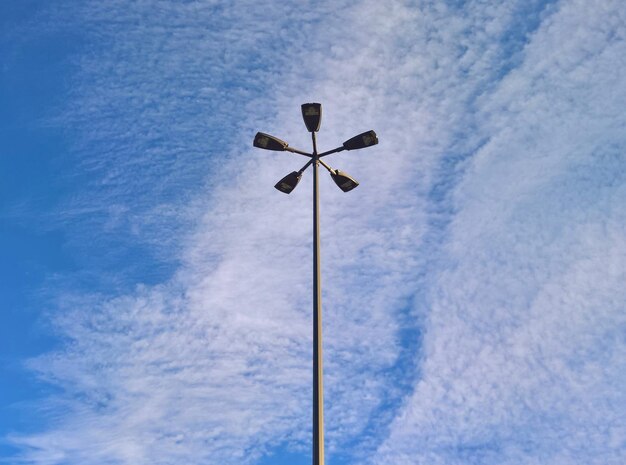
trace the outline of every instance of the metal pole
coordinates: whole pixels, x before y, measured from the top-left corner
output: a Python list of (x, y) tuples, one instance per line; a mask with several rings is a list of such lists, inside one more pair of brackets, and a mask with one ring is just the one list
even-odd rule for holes
[(319, 224), (319, 208), (318, 175), (319, 160), (317, 150), (315, 132), (312, 132), (313, 150), (313, 278), (314, 282), (313, 297), (313, 465), (324, 465), (324, 432), (323, 409), (323, 367), (322, 344), (322, 321), (321, 288), (320, 249)]

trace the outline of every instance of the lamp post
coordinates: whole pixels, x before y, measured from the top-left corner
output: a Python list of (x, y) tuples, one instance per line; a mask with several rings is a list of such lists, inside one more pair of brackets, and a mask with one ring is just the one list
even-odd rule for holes
[(342, 171), (333, 169), (320, 158), (345, 150), (356, 150), (377, 144), (378, 140), (376, 134), (373, 130), (362, 133), (344, 142), (341, 146), (326, 152), (318, 153), (316, 135), (320, 127), (322, 112), (321, 103), (306, 103), (301, 106), (302, 114), (307, 130), (311, 132), (313, 152), (309, 153), (290, 147), (287, 143), (273, 136), (259, 132), (255, 136), (253, 145), (259, 148), (276, 151), (287, 151), (311, 158), (300, 170), (294, 171), (283, 178), (275, 185), (276, 189), (287, 194), (291, 193), (300, 181), (302, 174), (309, 166), (313, 165), (313, 461), (313, 465), (324, 465), (324, 432), (323, 409), (323, 376), (322, 331), (321, 278), (320, 254), (318, 169), (320, 164), (328, 170), (333, 180), (342, 191), (347, 192), (358, 186), (358, 182)]

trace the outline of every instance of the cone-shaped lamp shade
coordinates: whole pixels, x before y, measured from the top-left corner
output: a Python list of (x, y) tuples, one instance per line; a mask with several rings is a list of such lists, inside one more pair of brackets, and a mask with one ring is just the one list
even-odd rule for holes
[(276, 151), (284, 151), (289, 144), (273, 136), (260, 132), (258, 132), (254, 139), (253, 146), (264, 149)]
[(352, 150), (359, 149), (378, 144), (378, 139), (376, 133), (372, 130), (358, 135), (344, 142), (343, 145), (344, 149), (348, 150)]
[(358, 182), (345, 173), (339, 170), (334, 170), (330, 173), (333, 180), (342, 191), (346, 192), (350, 191), (358, 186), (359, 184)]
[(301, 178), (302, 174), (296, 171), (294, 171), (283, 178), (274, 186), (276, 189), (284, 193), (289, 194), (296, 187), (299, 182)]
[(306, 103), (301, 105), (303, 118), (308, 131), (311, 132), (318, 132), (321, 122), (322, 111), (320, 103)]

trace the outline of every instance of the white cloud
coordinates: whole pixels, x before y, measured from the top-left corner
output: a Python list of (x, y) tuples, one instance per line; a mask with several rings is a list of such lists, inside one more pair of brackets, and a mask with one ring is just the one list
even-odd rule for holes
[[(146, 8), (144, 4), (115, 3), (82, 12), (77, 23), (98, 29), (108, 47), (81, 58), (74, 100), (61, 121), (78, 125), (85, 144), (76, 147), (85, 167), (99, 180), (92, 194), (78, 196), (63, 217), (77, 236), (99, 238), (102, 230), (124, 246), (124, 235), (169, 249), (176, 232), (182, 243), (173, 245), (181, 265), (168, 282), (157, 286), (142, 286), (122, 297), (93, 296), (62, 297), (55, 329), (68, 340), (61, 350), (38, 358), (31, 365), (42, 377), (61, 389), (46, 403), (54, 414), (46, 430), (34, 435), (14, 435), (11, 440), (25, 449), (23, 460), (38, 463), (135, 463), (215, 460), (221, 463), (252, 462), (269, 448), (283, 442), (298, 448), (309, 441), (310, 382), (310, 176), (294, 196), (282, 197), (271, 188), (278, 177), (304, 161), (250, 149), (254, 129), (296, 134), (293, 143), (308, 146), (297, 106), (310, 97), (293, 95), (272, 108), (272, 93), (297, 88), (299, 67), (315, 68), (303, 52), (315, 31), (310, 29), (290, 51), (296, 63), (281, 72), (280, 65), (290, 62), (266, 44), (258, 58), (248, 47), (289, 22), (289, 14), (268, 15), (273, 21), (260, 21), (259, 6), (241, 5), (206, 12), (217, 25), (232, 15), (242, 15), (232, 28), (216, 29), (211, 42), (195, 17), (178, 18), (180, 7)], [(325, 176), (323, 210), (327, 360), (328, 426), (330, 450), (361, 431), (367, 418), (392, 386), (392, 380), (370, 375), (387, 370), (397, 357), (396, 324), (389, 306), (402, 304), (411, 291), (394, 278), (411, 272), (412, 261), (400, 262), (400, 245), (410, 242), (413, 218), (405, 211), (411, 200), (401, 199), (404, 228), (396, 230), (395, 214), (387, 214), (378, 231), (365, 227), (377, 213), (386, 209), (395, 185), (387, 183), (357, 199), (342, 196)], [(206, 167), (210, 165), (206, 199), (198, 196), (188, 208), (170, 191)], [(338, 143), (355, 132), (349, 126), (344, 134), (320, 134), (320, 144)], [(359, 133), (375, 123), (345, 107)], [(224, 78), (208, 98), (195, 96), (216, 75)], [(326, 7), (298, 23), (306, 27), (329, 13)], [(236, 64), (224, 64), (222, 53), (239, 57)], [(328, 39), (313, 47), (318, 56), (328, 45)], [(228, 85), (244, 95), (224, 96)], [(272, 60), (275, 76), (263, 76)], [(226, 157), (205, 152), (227, 149)], [(358, 295), (350, 292), (355, 285), (362, 288)], [(82, 245), (93, 251), (92, 240)], [(190, 231), (175, 224), (193, 225)], [(266, 85), (270, 91), (256, 95)], [(380, 247), (395, 242), (396, 248)], [(333, 116), (332, 104), (325, 111)]]
[(621, 81), (625, 73), (624, 21), (618, 3), (604, 3), (602, 9), (584, 2), (564, 2), (536, 31), (524, 51), (524, 61), (504, 79), (495, 91), (481, 97), (478, 115), (490, 138), (468, 165), (454, 198), (455, 217), (451, 223), (439, 269), (433, 275), (420, 383), (392, 427), (389, 439), (381, 447), (373, 463), (589, 463), (616, 464), (624, 461), (624, 323), (626, 243), (623, 238), (625, 213), (624, 115), (619, 111), (626, 99)]

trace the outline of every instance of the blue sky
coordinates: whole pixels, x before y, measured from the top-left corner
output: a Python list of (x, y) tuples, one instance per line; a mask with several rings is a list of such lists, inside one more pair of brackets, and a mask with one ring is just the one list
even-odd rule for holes
[(301, 157), (252, 149), (252, 138), (259, 129), (307, 150), (310, 143), (300, 116), (300, 103), (322, 102), (325, 114), (317, 140), (323, 151), (360, 132), (375, 128), (381, 143), (372, 149), (335, 155), (328, 162), (360, 180), (359, 188), (345, 195), (324, 175), (321, 180), (327, 464), (622, 465), (626, 460), (626, 11), (621, 1), (252, 1), (80, 0), (0, 2), (0, 463), (49, 465), (150, 464), (310, 464), (311, 408), (311, 173), (289, 197), (272, 188), (278, 179), (302, 165)]

